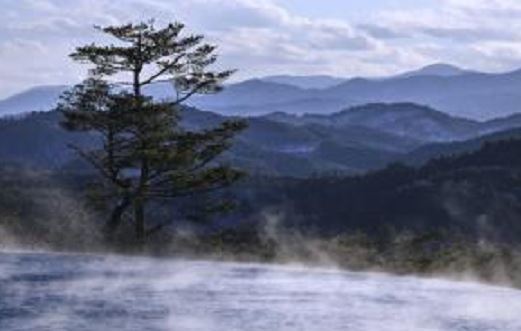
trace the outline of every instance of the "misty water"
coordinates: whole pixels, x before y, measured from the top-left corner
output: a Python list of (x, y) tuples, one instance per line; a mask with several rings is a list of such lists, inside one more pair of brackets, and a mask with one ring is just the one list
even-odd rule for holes
[(508, 331), (521, 331), (521, 292), (513, 289), (481, 285), (476, 283), (393, 276), (369, 273), (354, 273), (330, 269), (208, 262), (193, 262), (180, 260), (27, 253), (0, 253), (0, 330), (192, 330), (227, 331), (240, 330), (257, 331), (293, 330), (328, 331), (340, 330), (397, 331), (420, 330), (481, 331), (489, 330)]

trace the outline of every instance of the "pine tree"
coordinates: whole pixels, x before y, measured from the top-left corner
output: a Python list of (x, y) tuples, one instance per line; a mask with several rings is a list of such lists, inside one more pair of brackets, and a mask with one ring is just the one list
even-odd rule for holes
[[(195, 94), (207, 94), (219, 92), (224, 82), (234, 71), (211, 71), (210, 67), (217, 59), (214, 46), (203, 43), (203, 35), (182, 36), (184, 26), (179, 23), (168, 24), (165, 28), (156, 29), (153, 21), (145, 23), (111, 26), (98, 29), (115, 38), (119, 43), (108, 45), (93, 44), (77, 48), (71, 56), (74, 60), (91, 64), (90, 78), (64, 95), (59, 106), (65, 117), (63, 126), (70, 130), (93, 131), (101, 137), (103, 144), (101, 149), (88, 151), (77, 149), (78, 153), (97, 169), (106, 184), (103, 188), (106, 195), (116, 200), (107, 224), (107, 232), (110, 237), (122, 224), (122, 215), (132, 206), (136, 239), (142, 244), (150, 233), (157, 231), (163, 225), (148, 227), (146, 220), (146, 207), (150, 201), (161, 199), (173, 199), (216, 190), (230, 185), (242, 176), (242, 172), (227, 165), (220, 164), (215, 160), (231, 146), (232, 138), (247, 126), (243, 120), (229, 120), (215, 127), (197, 132), (187, 131), (182, 126), (183, 103)], [(176, 97), (170, 100), (155, 100), (143, 93), (143, 87), (160, 82), (171, 82)], [(112, 86), (106, 82), (110, 77), (124, 80)]]

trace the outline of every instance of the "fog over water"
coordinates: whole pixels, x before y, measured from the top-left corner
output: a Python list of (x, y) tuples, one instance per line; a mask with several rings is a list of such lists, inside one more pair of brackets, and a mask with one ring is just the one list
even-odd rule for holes
[(380, 331), (437, 330), (458, 331), (521, 331), (521, 291), (472, 283), (341, 271), (290, 266), (183, 261), (179, 260), (27, 253), (0, 253), (0, 330), (183, 330), (228, 331), (239, 330), (258, 331), (291, 330), (330, 331), (341, 330)]

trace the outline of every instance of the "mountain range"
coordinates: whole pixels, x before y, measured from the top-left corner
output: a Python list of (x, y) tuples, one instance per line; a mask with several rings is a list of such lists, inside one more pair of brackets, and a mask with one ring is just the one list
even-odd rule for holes
[[(484, 122), (475, 121), (451, 116), (427, 107), (408, 103), (387, 104), (379, 103), (349, 108), (329, 115), (309, 114), (300, 116), (284, 113), (275, 113), (248, 118), (249, 128), (237, 137), (232, 149), (223, 156), (224, 160), (255, 174), (278, 176), (306, 177), (315, 174), (333, 173), (356, 174), (378, 169), (397, 161), (412, 164), (422, 164), (431, 158), (479, 149), (483, 142), (521, 136), (521, 115)], [(70, 143), (86, 148), (93, 148), (99, 143), (97, 135), (85, 133), (71, 133), (64, 130), (59, 125), (61, 114), (55, 111), (32, 113), (17, 117), (8, 117), (0, 120), (0, 159), (5, 163), (18, 163), (32, 168), (55, 169), (75, 169), (82, 167), (74, 153), (67, 147)], [(187, 129), (196, 130), (214, 125), (225, 120), (225, 115), (188, 108), (183, 111), (183, 124)]]
[[(368, 103), (396, 103), (409, 102), (428, 106), (439, 110), (452, 116), (482, 121), (518, 113), (521, 102), (521, 70), (504, 73), (484, 73), (467, 70), (445, 64), (435, 64), (420, 69), (389, 77), (345, 79), (327, 76), (273, 76), (249, 80), (229, 85), (222, 93), (210, 96), (199, 96), (192, 99), (191, 106), (225, 115), (255, 116), (278, 112), (293, 114), (330, 114), (349, 107), (364, 105)], [(15, 114), (28, 111), (49, 110), (55, 105), (59, 95), (68, 87), (65, 86), (40, 86), (22, 92), (0, 101), (0, 114)], [(161, 83), (147, 88), (147, 94), (163, 99), (173, 96), (173, 87), (168, 83)]]
[(276, 112), (295, 114), (317, 113), (330, 114), (349, 107), (381, 102), (392, 103), (409, 102), (428, 106), (442, 111), (453, 116), (482, 121), (518, 113), (521, 102), (521, 70), (504, 73), (484, 73), (462, 69), (450, 65), (436, 64), (395, 76), (376, 78), (357, 78), (347, 79), (338, 84), (320, 88), (302, 88), (302, 77), (288, 77), (278, 81), (259, 79), (251, 80), (229, 86), (224, 92), (214, 96), (205, 96), (194, 99), (192, 104), (199, 108), (224, 114), (243, 115), (259, 115)]
[[(515, 113), (521, 89), (521, 71), (502, 74), (488, 74), (475, 72), (444, 64), (437, 64), (391, 77), (344, 79), (326, 76), (272, 76), (229, 85), (221, 94), (196, 98), (184, 112), (184, 125), (190, 129), (198, 129), (224, 121), (228, 117), (240, 116), (248, 118), (249, 128), (239, 136), (234, 146), (223, 158), (253, 173), (282, 176), (305, 176), (322, 173), (361, 173), (381, 168), (390, 163), (399, 161), (410, 164), (422, 164), (431, 158), (474, 150), (487, 141), (521, 136), (521, 114)], [(63, 85), (36, 87), (0, 101), (0, 114), (11, 115), (0, 119), (0, 160), (48, 169), (64, 169), (78, 167), (76, 156), (66, 146), (71, 143), (90, 148), (98, 143), (94, 135), (66, 132), (59, 127), (60, 114), (50, 110), (55, 106), (60, 94), (69, 87)], [(160, 99), (168, 99), (173, 88), (169, 83), (148, 86), (145, 93)], [(457, 104), (465, 106), (460, 110), (454, 110)], [(445, 105), (438, 107), (430, 105), (438, 103)], [(473, 103), (480, 107), (469, 107)], [(414, 103), (407, 99), (419, 101)]]

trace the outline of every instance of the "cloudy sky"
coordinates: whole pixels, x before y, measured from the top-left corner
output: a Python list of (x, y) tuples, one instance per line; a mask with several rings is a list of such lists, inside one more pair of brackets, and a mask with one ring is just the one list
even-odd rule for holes
[(2, 11), (0, 25), (0, 98), (34, 85), (74, 83), (82, 79), (86, 69), (75, 65), (66, 57), (75, 47), (101, 38), (91, 26), (123, 23), (155, 17), (162, 21), (180, 20), (188, 25), (190, 31), (205, 34), (209, 40), (220, 45), (221, 65), (239, 69), (238, 79), (274, 74), (329, 74), (337, 76), (377, 76), (396, 73), (436, 62), (443, 62), (485, 71), (504, 71), (521, 67), (521, 0), (260, 0), (0, 0)]

